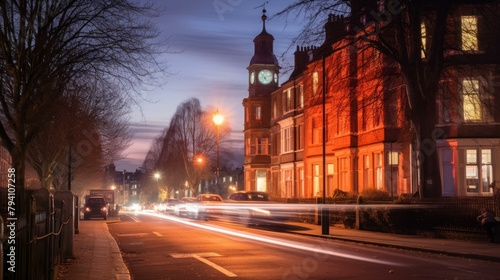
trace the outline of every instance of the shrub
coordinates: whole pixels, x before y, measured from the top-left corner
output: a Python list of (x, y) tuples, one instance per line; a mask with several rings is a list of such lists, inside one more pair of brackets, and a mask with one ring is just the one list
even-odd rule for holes
[(371, 201), (385, 201), (390, 200), (392, 199), (389, 193), (385, 191), (374, 189), (365, 189), (361, 192), (361, 197), (362, 195), (363, 199)]

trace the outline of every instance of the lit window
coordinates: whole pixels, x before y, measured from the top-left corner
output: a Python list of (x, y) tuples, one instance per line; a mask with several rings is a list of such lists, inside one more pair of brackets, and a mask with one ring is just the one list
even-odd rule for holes
[(327, 163), (327, 189), (326, 187), (327, 192), (326, 195), (329, 196), (333, 194), (332, 190), (334, 189), (334, 165), (333, 163), (329, 163), (328, 165)]
[(478, 35), (477, 17), (475, 16), (462, 16), (461, 20), (462, 42), (462, 50), (467, 51), (477, 51), (478, 49), (478, 38), (477, 33)]
[(319, 188), (320, 180), (320, 166), (317, 164), (315, 164), (311, 167), (313, 167), (313, 195), (314, 197), (318, 197), (320, 194)]
[(255, 119), (257, 120), (261, 120), (261, 106), (257, 106), (256, 108), (255, 106)]
[(427, 37), (426, 32), (426, 27), (424, 22), (422, 22), (421, 25), (421, 38), (422, 42), (421, 51), (421, 57), (424, 58), (426, 57), (426, 51), (427, 51), (426, 47), (427, 41), (426, 42)]
[(479, 81), (475, 79), (464, 79), (463, 82), (463, 109), (464, 121), (482, 121), (482, 110), (483, 110), (479, 94)]
[(493, 180), (492, 157), (492, 153), (491, 149), (466, 149), (466, 189), (468, 193), (480, 194), (483, 193), (489, 193), (492, 191), (489, 187)]
[(312, 80), (313, 78), (313, 86), (312, 84), (313, 90), (313, 95), (316, 95), (318, 87), (319, 79), (318, 72), (314, 72), (313, 75)]
[(267, 191), (267, 174), (266, 170), (256, 170), (255, 174), (255, 178), (256, 190), (259, 191)]
[(389, 165), (398, 165), (399, 160), (399, 156), (398, 152), (389, 152)]
[(370, 186), (370, 159), (369, 155), (364, 155), (363, 158), (364, 164), (363, 170), (364, 168), (363, 174), (364, 172), (364, 186), (365, 188), (369, 188)]
[(375, 172), (375, 180), (376, 187), (378, 190), (382, 190), (383, 188), (382, 184), (383, 182), (383, 152), (379, 152), (381, 153), (376, 153), (374, 154)]
[(294, 194), (292, 176), (292, 170), (288, 169), (286, 170), (284, 170), (284, 180), (283, 180), (285, 184), (285, 197), (292, 197), (296, 194)]
[(284, 109), (284, 113), (291, 111), (293, 109), (292, 106), (292, 93), (291, 89), (287, 89), (284, 93), (284, 103), (283, 105)]

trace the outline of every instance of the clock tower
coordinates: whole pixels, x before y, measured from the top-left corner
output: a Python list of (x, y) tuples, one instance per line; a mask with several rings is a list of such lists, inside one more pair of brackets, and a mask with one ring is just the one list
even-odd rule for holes
[(278, 81), (279, 67), (277, 59), (273, 52), (273, 45), (274, 37), (266, 31), (266, 22), (267, 18), (265, 9), (263, 9), (262, 22), (263, 27), (261, 33), (254, 38), (254, 54), (250, 61), (249, 67), (247, 67), (249, 78), (249, 97), (260, 96), (267, 95), (278, 87)]
[(271, 178), (271, 153), (270, 149), (271, 129), (271, 93), (277, 89), (279, 84), (278, 76), (280, 68), (276, 57), (273, 52), (273, 45), (274, 37), (266, 31), (266, 11), (264, 8), (262, 16), (262, 32), (253, 39), (254, 45), (254, 53), (247, 68), (248, 72), (249, 92), (248, 97), (243, 100), (243, 105), (245, 114), (244, 131), (244, 182), (245, 190), (249, 190), (270, 192), (270, 185), (267, 185)]

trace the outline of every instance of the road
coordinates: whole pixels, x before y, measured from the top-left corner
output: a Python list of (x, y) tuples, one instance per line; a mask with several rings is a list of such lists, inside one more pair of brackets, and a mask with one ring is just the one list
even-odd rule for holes
[(138, 213), (125, 213), (120, 216), (121, 222), (109, 223), (109, 229), (121, 249), (123, 258), (129, 268), (132, 278), (136, 280), (149, 279), (226, 279), (230, 278), (243, 279), (458, 279), (498, 279), (499, 276), (489, 273), (496, 264), (488, 262), (372, 246), (298, 235), (286, 232), (293, 229), (286, 226), (258, 228), (248, 228), (222, 221), (198, 221), (171, 216), (137, 212)]

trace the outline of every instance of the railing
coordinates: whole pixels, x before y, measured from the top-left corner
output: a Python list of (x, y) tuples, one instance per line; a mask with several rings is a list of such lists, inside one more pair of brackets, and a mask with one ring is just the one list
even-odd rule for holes
[[(18, 280), (45, 279), (50, 280), (55, 279), (56, 269), (65, 257), (69, 257), (68, 252), (72, 255), (72, 244), (73, 216), (73, 206), (75, 199), (73, 195), (66, 192), (53, 194), (44, 189), (26, 191), (26, 202), (22, 204), (15, 222), (15, 227), (9, 233), (10, 240), (2, 239), (3, 248), (0, 252), (3, 258), (2, 276), (1, 280)], [(5, 200), (5, 191), (0, 189), (0, 202)], [(15, 251), (11, 251), (13, 239), (15, 242)], [(2, 210), (2, 215), (6, 215), (6, 211)]]
[[(362, 207), (352, 207), (360, 202), (353, 197), (344, 197), (339, 199), (327, 198), (326, 203), (337, 205), (330, 210), (330, 224), (342, 224), (346, 227), (377, 231), (411, 234), (422, 234), (434, 233), (436, 237), (454, 236), (455, 239), (463, 235), (463, 239), (469, 239), (473, 237), (480, 237), (484, 233), (476, 219), (482, 208), (488, 208), (494, 210), (499, 216), (500, 196), (490, 197), (448, 197), (429, 199), (410, 198), (378, 201), (364, 198), (362, 202)], [(312, 208), (299, 208), (300, 210), (294, 217), (298, 221), (318, 223), (319, 212)], [(279, 202), (286, 203), (317, 204), (319, 200), (309, 199), (275, 199)]]

